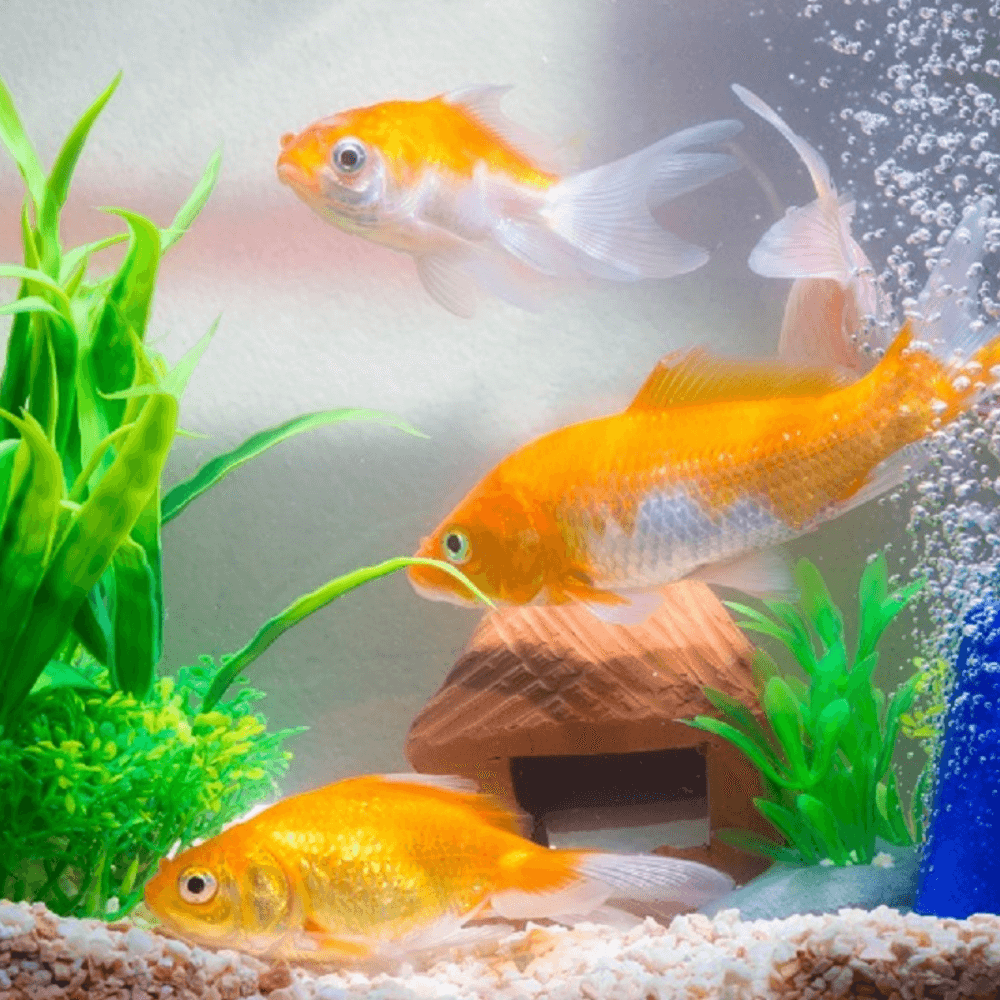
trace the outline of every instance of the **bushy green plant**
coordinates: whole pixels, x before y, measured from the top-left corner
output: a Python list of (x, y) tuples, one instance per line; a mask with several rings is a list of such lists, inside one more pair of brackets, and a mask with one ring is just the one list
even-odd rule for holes
[(786, 603), (765, 602), (770, 616), (741, 604), (728, 604), (743, 620), (738, 623), (743, 628), (776, 639), (789, 650), (809, 680), (806, 684), (792, 672), (783, 672), (769, 655), (759, 650), (753, 662), (766, 729), (746, 706), (721, 692), (706, 687), (705, 693), (724, 718), (698, 717), (687, 724), (726, 738), (745, 754), (761, 774), (768, 796), (754, 799), (758, 809), (788, 841), (785, 848), (748, 832), (731, 833), (725, 838), (739, 846), (795, 864), (815, 864), (828, 859), (838, 865), (869, 863), (874, 856), (876, 835), (893, 844), (912, 844), (920, 840), (919, 820), (904, 818), (891, 761), (902, 715), (911, 707), (919, 677), (908, 679), (890, 701), (871, 679), (878, 660), (877, 644), (888, 624), (922, 586), (921, 580), (890, 596), (884, 557), (880, 555), (866, 566), (859, 586), (860, 626), (854, 657), (848, 658), (843, 619), (814, 564), (803, 559), (794, 573), (800, 592), (799, 608)]
[[(144, 883), (173, 844), (211, 836), (258, 801), (277, 792), (276, 779), (285, 772), (291, 754), (281, 748), (284, 739), (302, 730), (294, 729), (268, 734), (264, 717), (253, 710), (262, 693), (246, 686), (211, 712), (201, 707), (215, 672), (210, 662), (181, 668), (177, 679), (159, 678), (143, 700), (121, 691), (111, 692), (107, 670), (84, 656), (75, 666), (77, 680), (73, 686), (42, 682), (29, 697), (18, 726), (0, 741), (0, 898), (41, 900), (59, 914), (120, 917), (137, 903)], [(118, 908), (107, 915), (107, 903), (117, 898)]]

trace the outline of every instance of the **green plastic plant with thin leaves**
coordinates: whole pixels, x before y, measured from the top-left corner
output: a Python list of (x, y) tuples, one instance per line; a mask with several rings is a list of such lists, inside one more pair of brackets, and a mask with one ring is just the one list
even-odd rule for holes
[(807, 685), (792, 673), (783, 674), (773, 659), (759, 650), (753, 662), (766, 729), (743, 703), (709, 687), (705, 693), (723, 719), (700, 716), (687, 724), (725, 738), (741, 750), (759, 771), (769, 795), (754, 800), (759, 810), (785, 838), (788, 846), (780, 846), (746, 831), (728, 831), (724, 839), (737, 846), (795, 864), (815, 864), (828, 859), (837, 865), (870, 863), (875, 854), (876, 836), (895, 844), (914, 844), (921, 839), (918, 821), (904, 818), (891, 761), (902, 717), (913, 703), (918, 677), (911, 677), (890, 700), (871, 681), (878, 658), (876, 647), (887, 625), (923, 586), (921, 580), (890, 596), (884, 556), (880, 555), (866, 566), (859, 587), (860, 611), (858, 644), (849, 660), (843, 620), (815, 566), (806, 559), (797, 564), (795, 576), (800, 593), (799, 608), (781, 602), (765, 602), (769, 616), (739, 603), (727, 605), (741, 617), (740, 627), (775, 639), (788, 649), (808, 678)]
[[(141, 697), (151, 688), (162, 649), (163, 611), (161, 529), (191, 502), (245, 462), (288, 437), (324, 425), (350, 420), (375, 420), (419, 436), (405, 421), (374, 410), (339, 409), (307, 414), (258, 433), (233, 450), (217, 457), (161, 499), (160, 476), (175, 436), (180, 394), (209, 338), (205, 338), (171, 373), (145, 342), (159, 262), (163, 254), (185, 233), (208, 199), (219, 173), (219, 155), (214, 155), (194, 191), (165, 230), (131, 211), (108, 210), (125, 221), (128, 232), (64, 252), (60, 242), (59, 221), (74, 169), (92, 125), (118, 85), (120, 74), (80, 118), (46, 178), (5, 87), (0, 81), (0, 136), (17, 163), (28, 189), (20, 219), (25, 264), (0, 266), (0, 275), (20, 280), (18, 298), (0, 309), (13, 317), (0, 389), (0, 732), (9, 725), (43, 672), (56, 683), (74, 684), (74, 673), (67, 666), (79, 644), (107, 668), (111, 687)], [(118, 271), (108, 277), (89, 281), (88, 271), (93, 255), (127, 239), (128, 247)]]

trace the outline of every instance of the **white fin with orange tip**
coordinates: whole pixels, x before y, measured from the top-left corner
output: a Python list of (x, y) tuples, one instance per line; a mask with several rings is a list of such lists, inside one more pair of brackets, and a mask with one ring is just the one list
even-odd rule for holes
[(580, 916), (592, 913), (609, 899), (668, 902), (695, 909), (721, 897), (733, 889), (735, 883), (728, 875), (700, 863), (652, 855), (624, 855), (595, 852), (583, 854), (575, 866), (579, 880), (559, 890), (546, 892), (530, 892), (511, 888), (491, 896), (491, 910), (508, 919), (528, 919), (566, 915)]

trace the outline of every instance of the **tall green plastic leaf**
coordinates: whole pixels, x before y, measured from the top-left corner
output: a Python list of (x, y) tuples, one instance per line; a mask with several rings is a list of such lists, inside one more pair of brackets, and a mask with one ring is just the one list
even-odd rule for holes
[(171, 247), (181, 238), (203, 209), (217, 181), (221, 167), (221, 151), (216, 151), (210, 159), (202, 176), (187, 200), (178, 211), (170, 226), (160, 232), (161, 246), (161, 253), (165, 253)]
[(25, 133), (10, 93), (4, 83), (0, 79), (0, 138), (14, 159), (34, 203), (36, 212), (40, 210), (44, 198), (45, 186), (44, 175), (33, 146)]
[(170, 393), (156, 393), (147, 400), (139, 417), (112, 464), (75, 515), (47, 567), (37, 592), (33, 614), (11, 650), (10, 661), (18, 666), (18, 678), (2, 694), (0, 722), (5, 722), (28, 694), (42, 668), (61, 644), (87, 595), (110, 564), (119, 545), (124, 542), (143, 509), (155, 493), (176, 425), (178, 402)]
[[(60, 461), (37, 421), (28, 414), (22, 419), (3, 412), (2, 417), (15, 425), (21, 434), (21, 443), (15, 454), (9, 499), (0, 531), (0, 592), (3, 596), (4, 613), (0, 621), (0, 699), (5, 698), (3, 687), (18, 683), (20, 670), (31, 674), (34, 665), (22, 663), (16, 655), (18, 640), (30, 626), (31, 610), (55, 538), (64, 486)], [(36, 665), (39, 671), (48, 659)]]
[(190, 503), (241, 465), (279, 443), (298, 434), (322, 426), (350, 420), (368, 420), (383, 423), (422, 438), (426, 436), (406, 422), (387, 413), (365, 409), (334, 409), (303, 415), (253, 435), (236, 448), (217, 456), (205, 464), (191, 477), (173, 487), (164, 498), (161, 511), (162, 523), (165, 524), (182, 512)]
[(142, 547), (127, 538), (116, 548), (112, 565), (115, 579), (115, 617), (114, 628), (115, 650), (112, 679), (115, 689), (124, 691), (141, 699), (146, 696), (154, 679), (155, 667), (160, 657), (160, 626), (162, 610), (157, 599), (155, 579)]
[[(89, 345), (89, 356), (99, 390), (107, 396), (125, 389), (133, 383), (136, 362), (131, 337), (133, 333), (141, 342), (145, 335), (160, 256), (159, 229), (147, 219), (134, 213), (118, 209), (107, 210), (125, 219), (130, 231), (129, 249), (112, 285), (96, 328), (93, 343)], [(120, 400), (111, 399), (103, 402), (109, 428), (117, 427), (121, 422), (124, 405)]]
[(60, 252), (58, 224), (59, 214), (67, 198), (72, 177), (75, 167), (94, 122), (120, 83), (122, 76), (120, 71), (109, 85), (84, 113), (65, 141), (50, 172), (45, 188), (38, 227), (43, 243), (43, 268), (54, 278), (59, 279)]
[(220, 670), (207, 693), (202, 711), (210, 711), (241, 672), (291, 627), (336, 599), (367, 583), (412, 565), (428, 565), (443, 570), (465, 585), (472, 594), (486, 605), (492, 607), (492, 602), (455, 567), (442, 561), (415, 557), (396, 557), (375, 565), (358, 569), (338, 577), (312, 592), (301, 597), (277, 616), (268, 621), (245, 647), (225, 661), (224, 669)]

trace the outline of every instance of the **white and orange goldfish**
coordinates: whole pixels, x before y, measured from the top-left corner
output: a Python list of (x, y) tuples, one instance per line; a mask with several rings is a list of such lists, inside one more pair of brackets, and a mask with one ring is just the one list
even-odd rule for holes
[[(688, 575), (754, 593), (790, 593), (793, 589), (784, 559), (773, 557), (775, 546), (805, 533), (897, 485), (922, 461), (922, 439), (966, 410), (996, 380), (1000, 346), (996, 328), (975, 317), (973, 280), (986, 236), (989, 201), (983, 201), (957, 226), (920, 298), (919, 311), (906, 322), (881, 361), (865, 376), (847, 385), (837, 369), (803, 369), (781, 362), (727, 361), (696, 351), (672, 355), (660, 361), (625, 412), (579, 423), (546, 434), (500, 461), (421, 544), (417, 556), (450, 560), (494, 602), (512, 605), (582, 601), (599, 617), (620, 623), (642, 620), (662, 602), (661, 586)], [(463, 586), (438, 568), (422, 565), (408, 568), (410, 582), (425, 598), (472, 604)]]
[(616, 855), (592, 850), (548, 849), (519, 836), (517, 818), (491, 797), (470, 792), (471, 783), (459, 778), (406, 774), (355, 777), (286, 799), (162, 864), (145, 889), (146, 904), (170, 930), (196, 943), (315, 963), (344, 963), (402, 957), (475, 939), (476, 931), (462, 926), (474, 918), (499, 917), (511, 920), (586, 914), (611, 897), (675, 902), (680, 908), (700, 906), (725, 894), (734, 886), (729, 876), (698, 863), (649, 855)]
[(749, 256), (749, 267), (761, 276), (795, 279), (786, 302), (780, 336), (779, 356), (791, 362), (820, 366), (836, 366), (856, 376), (871, 369), (888, 342), (885, 331), (891, 311), (889, 301), (877, 281), (873, 266), (850, 230), (856, 206), (854, 199), (838, 194), (825, 161), (815, 148), (794, 132), (774, 110), (746, 88), (733, 83), (732, 90), (744, 104), (776, 128), (798, 153), (810, 175), (818, 198), (804, 207), (793, 207), (763, 235)]
[(482, 290), (526, 308), (539, 308), (547, 281), (593, 277), (625, 282), (678, 275), (696, 269), (708, 259), (708, 252), (673, 235), (656, 222), (650, 211), (739, 167), (736, 158), (725, 154), (684, 150), (726, 140), (743, 128), (738, 121), (716, 121), (686, 129), (612, 163), (564, 178), (546, 169), (526, 151), (518, 130), (500, 113), (499, 102), (508, 87), (489, 86), (462, 90), (420, 101), (392, 101), (342, 112), (316, 122), (297, 135), (284, 135), (276, 172), (312, 210), (344, 230), (413, 256), (424, 288), (445, 308), (461, 316), (471, 316)]

